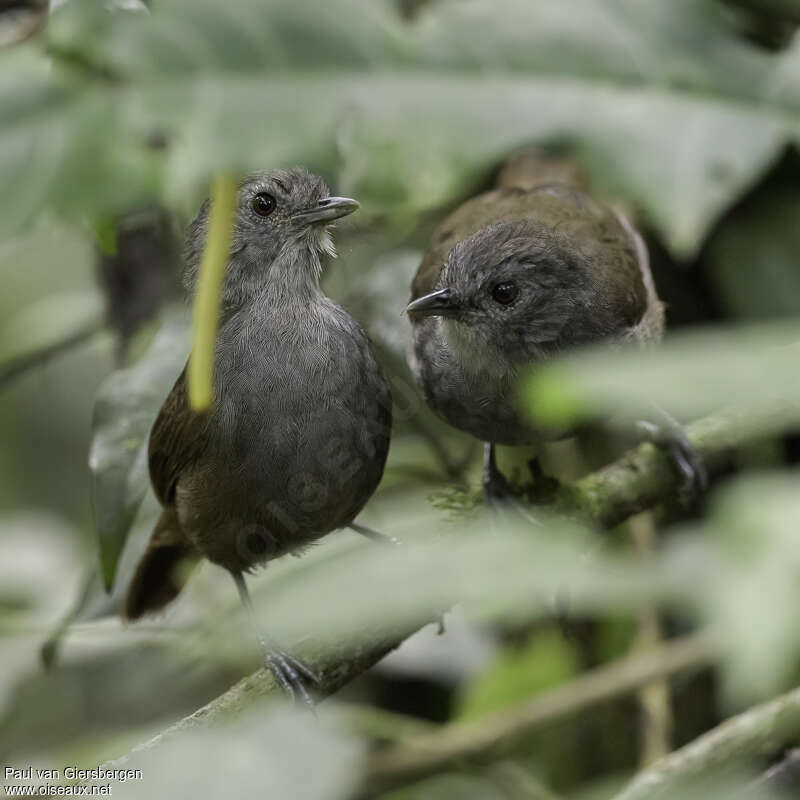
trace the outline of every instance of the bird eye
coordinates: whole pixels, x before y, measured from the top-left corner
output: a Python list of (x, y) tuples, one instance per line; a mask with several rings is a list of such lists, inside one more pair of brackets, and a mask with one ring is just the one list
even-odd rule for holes
[(254, 196), (251, 203), (252, 208), (255, 213), (262, 217), (267, 217), (276, 209), (276, 201), (274, 197), (267, 193), (263, 192)]
[(492, 290), (492, 296), (495, 301), (503, 305), (510, 305), (517, 297), (519, 293), (519, 289), (516, 283), (512, 282), (504, 282), (495, 285)]

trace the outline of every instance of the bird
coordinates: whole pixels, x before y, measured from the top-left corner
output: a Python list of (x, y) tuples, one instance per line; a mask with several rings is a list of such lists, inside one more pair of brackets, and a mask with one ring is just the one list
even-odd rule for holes
[[(569, 182), (536, 179), (541, 170), (531, 168), (520, 182), (509, 178), (509, 169), (501, 172), (501, 185), (467, 200), (439, 224), (413, 280), (407, 312), (412, 326), (407, 358), (409, 367), (428, 404), (444, 421), (484, 442), (483, 488), (488, 501), (508, 498), (510, 489), (496, 465), (495, 445), (537, 445), (570, 435), (568, 430), (536, 427), (518, 402), (518, 380), (528, 369), (581, 346), (599, 342), (653, 344), (664, 336), (665, 312), (653, 281), (645, 241), (623, 213), (596, 200), (576, 186), (570, 174)], [(647, 428), (651, 438), (662, 440), (688, 485), (704, 486), (704, 465), (676, 423), (659, 411), (660, 423)], [(547, 169), (546, 178), (566, 174), (564, 170)]]
[[(126, 593), (123, 616), (130, 621), (163, 608), (177, 596), (184, 583), (177, 568), (183, 560), (204, 558), (227, 570), (233, 577), (244, 605), (253, 612), (244, 574), (287, 553), (297, 553), (330, 532), (347, 527), (377, 539), (380, 535), (354, 521), (381, 481), (389, 447), (392, 419), (391, 391), (360, 324), (320, 289), (320, 275), (326, 258), (336, 255), (329, 225), (360, 207), (354, 199), (332, 196), (323, 180), (301, 167), (251, 174), (238, 184), (231, 246), (222, 289), (220, 319), (214, 362), (214, 402), (209, 413), (195, 413), (188, 404), (185, 367), (165, 401), (151, 429), (148, 448), (150, 482), (163, 509)], [(305, 684), (317, 677), (268, 637), (262, 639), (266, 664), (287, 693), (311, 703)], [(210, 204), (207, 199), (186, 233), (184, 283), (190, 295), (194, 289), (208, 231)]]

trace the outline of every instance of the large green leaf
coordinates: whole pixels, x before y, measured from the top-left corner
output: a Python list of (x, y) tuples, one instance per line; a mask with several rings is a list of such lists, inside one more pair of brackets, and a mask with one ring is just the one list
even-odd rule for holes
[(155, 339), (148, 354), (132, 367), (114, 373), (105, 381), (96, 398), (89, 463), (93, 479), (92, 493), (95, 521), (98, 532), (102, 576), (107, 589), (111, 587), (126, 538), (148, 486), (147, 451), (147, 435), (159, 409), (185, 362), (188, 351), (188, 322), (184, 313), (176, 313), (167, 319)]
[(773, 435), (800, 424), (800, 374), (797, 369), (800, 352), (800, 326), (793, 320), (789, 322), (734, 326), (675, 334), (655, 349), (631, 348), (615, 351), (601, 345), (537, 368), (527, 382), (521, 402), (527, 402), (534, 417), (549, 424), (570, 424), (581, 418), (595, 419), (599, 416), (612, 416), (629, 422), (653, 417), (654, 407), (660, 406), (681, 419), (687, 420), (731, 408), (741, 415), (740, 425), (750, 425), (753, 434)]
[[(677, 255), (691, 256), (716, 218), (753, 183), (799, 130), (800, 89), (791, 74), (792, 54), (771, 55), (735, 37), (713, 0), (679, 0), (666, 4), (646, 4), (632, 0), (578, 0), (569, 6), (538, 0), (504, 0), (490, 4), (468, 0), (433, 3), (412, 25), (404, 24), (389, 1), (347, 0), (310, 6), (293, 2), (173, 0), (155, 5), (152, 14), (113, 13), (108, 29), (99, 31), (93, 4), (87, 3), (87, 35), (73, 20), (53, 33), (61, 51), (84, 47), (103, 68), (83, 85), (72, 80), (56, 104), (48, 99), (60, 71), (27, 97), (27, 115), (0, 115), (0, 151), (16, 155), (0, 159), (0, 178), (23, 187), (28, 211), (50, 207), (93, 210), (123, 201), (123, 187), (136, 183), (144, 194), (162, 193), (155, 173), (145, 180), (138, 177), (163, 159), (163, 192), (174, 205), (190, 208), (208, 175), (221, 166), (247, 169), (301, 161), (338, 179), (342, 189), (360, 196), (366, 211), (417, 212), (445, 205), (466, 192), (511, 150), (529, 142), (571, 144), (600, 187), (641, 207)], [(44, 164), (35, 159), (23, 136), (37, 125), (43, 132)], [(134, 155), (155, 137), (167, 136), (164, 154)], [(64, 180), (58, 165), (69, 165), (69, 174), (89, 173), (89, 181)], [(0, 84), (0, 109), (20, 93)]]

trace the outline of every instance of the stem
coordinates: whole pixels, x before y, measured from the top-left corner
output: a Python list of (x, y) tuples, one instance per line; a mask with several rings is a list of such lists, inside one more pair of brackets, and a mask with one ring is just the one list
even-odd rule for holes
[(756, 754), (767, 754), (779, 746), (788, 738), (800, 734), (800, 689), (796, 689), (780, 697), (751, 708), (739, 715), (731, 718), (682, 748), (661, 759), (646, 771), (639, 774), (623, 792), (616, 796), (613, 800), (650, 800), (682, 797), (681, 786), (711, 770), (719, 769), (727, 765), (741, 765), (743, 760)]
[[(669, 680), (661, 679), (639, 689), (637, 696), (641, 711), (641, 742), (640, 767), (646, 767), (670, 752), (674, 722), (671, 703)], [(652, 512), (645, 512), (628, 520), (628, 528), (636, 553), (645, 562), (653, 556), (656, 544), (656, 531)], [(649, 603), (639, 610), (637, 617), (638, 631), (634, 648), (640, 652), (645, 652), (661, 643), (663, 639), (658, 609)]]
[(213, 372), (216, 338), (219, 322), (221, 289), (229, 254), (236, 199), (236, 183), (233, 177), (226, 173), (219, 173), (213, 180), (211, 192), (211, 205), (207, 240), (199, 272), (193, 318), (193, 348), (189, 359), (187, 375), (189, 404), (195, 412), (207, 411), (213, 403)]
[(369, 796), (427, 777), (464, 760), (477, 759), (492, 759), (500, 748), (508, 746), (527, 733), (569, 715), (582, 712), (600, 703), (631, 692), (658, 679), (682, 670), (707, 664), (712, 660), (712, 649), (704, 636), (695, 635), (664, 644), (646, 652), (629, 656), (610, 665), (595, 669), (567, 684), (545, 692), (518, 707), (488, 714), (473, 722), (449, 724), (430, 734), (418, 736), (402, 745), (387, 748), (374, 754), (368, 763), (365, 778)]

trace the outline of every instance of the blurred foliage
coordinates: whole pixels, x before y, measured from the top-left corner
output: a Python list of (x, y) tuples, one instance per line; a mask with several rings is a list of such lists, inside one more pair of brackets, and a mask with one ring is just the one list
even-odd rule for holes
[[(657, 603), (670, 633), (706, 626), (721, 650), (718, 669), (672, 680), (677, 745), (695, 738), (727, 713), (798, 683), (800, 652), (796, 628), (798, 475), (775, 455), (770, 473), (746, 469), (711, 494), (704, 515), (663, 528), (659, 546), (645, 565), (629, 551), (625, 540), (537, 510), (485, 517), (476, 488), (480, 466), (475, 448), (432, 416), (411, 384), (404, 363), (406, 290), (434, 224), (448, 206), (489, 185), (509, 154), (534, 144), (580, 163), (595, 191), (633, 210), (651, 240), (655, 277), (672, 323), (715, 322), (715, 330), (677, 332), (657, 351), (577, 354), (537, 374), (522, 392), (534, 411), (562, 421), (649, 418), (654, 401), (683, 420), (732, 408), (760, 437), (777, 443), (798, 426), (798, 360), (800, 164), (800, 13), (794, 0), (575, 0), (568, 4), (539, 0), (342, 0), (304, 4), (282, 0), (162, 0), (150, 3), (68, 0), (54, 5), (47, 26), (0, 8), (0, 42), (28, 39), (0, 53), (0, 365), (47, 347), (104, 315), (118, 340), (103, 332), (0, 388), (0, 761), (92, 766), (119, 755), (207, 701), (259, 662), (228, 577), (206, 564), (163, 618), (129, 631), (105, 616), (113, 611), (157, 510), (148, 489), (145, 454), (148, 430), (188, 351), (186, 317), (168, 307), (177, 270), (172, 234), (196, 209), (213, 173), (304, 163), (362, 202), (362, 211), (337, 229), (340, 257), (325, 277), (325, 287), (369, 329), (391, 381), (397, 407), (391, 455), (382, 486), (365, 511), (365, 522), (404, 541), (389, 553), (342, 531), (298, 559), (283, 559), (252, 585), (263, 627), (300, 653), (358, 637), (361, 630), (423, 622), (456, 602), (466, 622), (434, 640), (454, 668), (444, 675), (411, 639), (402, 650), (416, 666), (414, 681), (383, 673), (394, 709), (413, 710), (439, 694), (452, 719), (479, 720), (628, 652), (640, 606)], [(114, 785), (114, 796), (263, 796), (330, 798), (353, 796), (370, 735), (343, 725), (325, 704), (318, 725), (275, 704), (140, 754), (146, 781)], [(542, 776), (564, 797), (613, 798), (637, 762), (638, 709), (629, 698), (524, 739), (506, 763), (459, 768), (390, 795), (394, 798), (533, 798)], [(53, 676), (40, 672), (37, 649), (75, 596), (98, 535), (105, 583), (118, 579), (109, 598), (94, 590), (64, 641), (62, 662)], [(755, 760), (733, 776), (712, 775), (681, 797), (767, 797), (748, 782), (768, 761)], [(379, 695), (368, 675), (343, 693), (343, 699), (372, 703)], [(552, 619), (565, 609), (582, 627), (578, 639), (564, 639)], [(493, 656), (475, 660), (463, 638), (465, 625)], [(142, 214), (156, 223), (140, 239)]]
[(722, 10), (711, 0), (677, 0), (668, 4), (644, 5), (633, 0), (578, 0), (570, 6), (538, 0), (439, 2), (425, 6), (409, 26), (389, 1), (343, 0), (308, 8), (291, 2), (180, 0), (156, 4), (152, 12), (107, 9), (99, 0), (71, 0), (55, 13), (45, 41), (57, 60), (52, 71), (42, 46), (20, 47), (3, 54), (0, 87), (0, 175), (15, 203), (2, 216), (7, 230), (39, 216), (44, 209), (69, 216), (106, 214), (144, 199), (169, 201), (173, 207), (190, 208), (212, 167), (248, 170), (270, 163), (300, 162), (335, 175), (342, 190), (357, 196), (368, 210), (408, 214), (447, 204), (476, 184), (505, 152), (533, 141), (566, 144), (577, 153), (601, 188), (641, 206), (675, 253), (686, 258), (696, 252), (710, 226), (798, 135), (800, 96), (790, 68), (796, 48), (772, 55), (740, 40), (726, 24)]
[(89, 466), (94, 478), (92, 496), (95, 521), (98, 529), (102, 576), (107, 589), (112, 586), (118, 560), (131, 525), (149, 484), (147, 465), (147, 437), (158, 410), (181, 372), (187, 356), (188, 323), (185, 313), (176, 312), (162, 327), (147, 356), (139, 360), (136, 365), (114, 373), (104, 383), (97, 394), (93, 424), (94, 434), (89, 455)]

